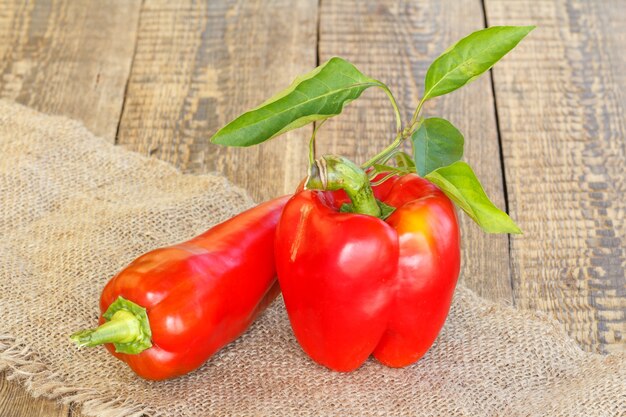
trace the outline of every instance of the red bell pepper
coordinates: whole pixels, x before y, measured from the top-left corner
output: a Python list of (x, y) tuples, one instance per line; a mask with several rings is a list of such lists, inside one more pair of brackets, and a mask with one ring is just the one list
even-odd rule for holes
[[(317, 362), (337, 371), (355, 370), (372, 354), (383, 364), (393, 367), (406, 366), (420, 359), (432, 345), (444, 323), (450, 306), (460, 267), (459, 229), (453, 203), (432, 183), (414, 174), (392, 177), (372, 189), (365, 173), (353, 164), (341, 157), (326, 156), (318, 162), (307, 183), (307, 187), (346, 191), (329, 191), (303, 190), (289, 199), (278, 225), (275, 252), (277, 271), (286, 306), (295, 336), (306, 353)], [(395, 210), (385, 220), (381, 219), (381, 207)], [(353, 212), (340, 212), (351, 199)]]
[(149, 252), (139, 257), (109, 281), (102, 293), (100, 303), (102, 325), (96, 329), (79, 331), (70, 337), (81, 346), (93, 346), (105, 343), (108, 350), (115, 356), (128, 364), (137, 374), (146, 379), (159, 380), (178, 376), (196, 369), (217, 351), (243, 333), (260, 313), (273, 301), (280, 291), (275, 275), (273, 244), (276, 224), (287, 198), (283, 197), (262, 204), (212, 228), (203, 234), (183, 243)]

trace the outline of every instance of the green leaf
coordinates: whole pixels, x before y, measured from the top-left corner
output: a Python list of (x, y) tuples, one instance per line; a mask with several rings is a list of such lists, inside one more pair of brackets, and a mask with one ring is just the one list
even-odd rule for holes
[(461, 159), (463, 155), (464, 137), (449, 121), (439, 118), (429, 118), (422, 121), (419, 128), (414, 132), (411, 138), (413, 145), (413, 149), (415, 165), (417, 172), (420, 176), (424, 176), (434, 170), (451, 164)]
[(511, 50), (531, 31), (536, 27), (532, 26), (494, 26), (473, 33), (457, 42), (434, 61), (429, 68), (426, 75), (424, 100), (446, 94), (457, 89), (470, 82), (489, 69), (499, 60)]
[(335, 57), (308, 73), (297, 78), (290, 87), (271, 98), (256, 108), (241, 115), (218, 131), (210, 140), (214, 143), (230, 146), (251, 146), (268, 140), (287, 131), (297, 128), (314, 121), (323, 120), (341, 113), (345, 105), (360, 96), (365, 89), (372, 87), (381, 87), (387, 91), (387, 87), (383, 83), (365, 76), (359, 70), (346, 60)]
[(471, 168), (466, 163), (459, 161), (448, 166), (440, 168), (428, 174), (424, 177), (435, 184), (485, 231), (489, 233), (513, 233), (518, 234), (522, 233), (520, 229), (506, 213), (498, 209), (488, 198)]

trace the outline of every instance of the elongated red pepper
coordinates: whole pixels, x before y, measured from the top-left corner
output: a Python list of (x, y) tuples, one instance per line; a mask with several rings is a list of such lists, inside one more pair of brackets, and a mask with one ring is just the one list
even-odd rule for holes
[(178, 376), (196, 369), (217, 351), (243, 333), (260, 313), (273, 301), (280, 291), (275, 275), (273, 244), (276, 224), (287, 198), (283, 197), (262, 204), (212, 228), (203, 234), (181, 244), (154, 250), (139, 257), (108, 282), (101, 295), (100, 306), (102, 314), (100, 328), (76, 332), (70, 337), (81, 346), (93, 346), (105, 343), (111, 353), (129, 365), (137, 374), (146, 379), (159, 380)]
[[(447, 316), (460, 269), (459, 229), (453, 204), (436, 186), (414, 174), (393, 177), (372, 189), (364, 172), (342, 157), (326, 156), (307, 182), (307, 187), (346, 191), (325, 191), (305, 190), (298, 193), (287, 203), (277, 229), (275, 256), (280, 285), (295, 336), (306, 353), (317, 362), (337, 371), (355, 370), (372, 354), (383, 364), (393, 367), (407, 366), (421, 358), (434, 342)], [(396, 210), (385, 220), (381, 220), (381, 206), (374, 197), (384, 203), (383, 208)], [(351, 200), (351, 213), (340, 211)]]

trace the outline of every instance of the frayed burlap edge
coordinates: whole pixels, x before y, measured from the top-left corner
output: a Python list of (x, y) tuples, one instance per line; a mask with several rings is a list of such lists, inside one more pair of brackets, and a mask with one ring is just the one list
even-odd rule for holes
[(103, 400), (97, 390), (72, 387), (61, 381), (59, 376), (48, 369), (46, 365), (39, 361), (36, 354), (26, 344), (18, 342), (14, 337), (7, 335), (0, 335), (0, 372), (4, 372), (7, 380), (17, 382), (24, 387), (29, 394), (36, 398), (43, 397), (55, 401), (60, 404), (70, 405), (77, 402), (83, 414), (98, 417), (138, 417), (142, 416), (161, 417), (165, 415), (142, 405), (115, 398)]

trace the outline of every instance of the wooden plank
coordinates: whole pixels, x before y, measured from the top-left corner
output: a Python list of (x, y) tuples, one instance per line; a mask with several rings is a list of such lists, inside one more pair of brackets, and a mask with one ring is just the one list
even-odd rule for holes
[(512, 258), (515, 300), (520, 307), (544, 310), (565, 324), (570, 334), (587, 349), (601, 352), (626, 351), (626, 253), (626, 227), (624, 221), (626, 213), (626, 149), (624, 51), (626, 47), (626, 3), (618, 0), (598, 1), (560, 0), (486, 0), (488, 24), (536, 24), (539, 28), (494, 70), (496, 90), (511, 211), (526, 234), (512, 239)]
[(28, 394), (18, 383), (11, 381), (7, 381), (4, 374), (0, 373), (0, 416), (13, 417), (25, 416), (34, 417), (67, 417), (70, 411), (68, 406), (57, 404), (55, 402), (41, 398), (34, 398)]
[[(322, 62), (335, 54), (347, 58), (366, 74), (388, 84), (404, 110), (403, 119), (409, 121), (423, 87), (423, 80), (429, 64), (450, 45), (471, 32), (483, 28), (483, 12), (480, 0), (413, 1), (408, 3), (391, 1), (371, 2), (336, 0), (322, 1), (319, 51)], [(435, 99), (425, 107), (424, 115), (447, 117), (463, 132), (466, 139), (466, 159), (473, 167), (489, 195), (500, 208), (505, 206), (495, 115), (490, 79), (488, 75), (478, 79), (475, 83), (447, 96)], [(385, 96), (379, 91), (369, 91), (347, 109), (345, 114), (327, 124), (320, 130), (317, 146), (318, 153), (338, 153), (362, 162), (376, 153), (392, 140), (394, 128), (392, 112)], [(510, 301), (512, 297), (510, 282), (508, 240), (506, 236), (486, 235), (466, 216), (460, 214), (463, 240), (463, 259), (462, 280), (470, 287), (485, 297)]]
[[(136, 35), (140, 1), (115, 0), (104, 3), (99, 2), (60, 0), (48, 2), (25, 2), (18, 0), (0, 0), (0, 97), (14, 100), (45, 112), (55, 113), (82, 120), (88, 128), (98, 135), (114, 141), (122, 106), (125, 86), (129, 75)], [(68, 406), (59, 406), (55, 402), (41, 398), (32, 398), (17, 382), (7, 382), (4, 375), (0, 375), (0, 416), (67, 416), (70, 411)], [(75, 411), (74, 416), (81, 415)]]
[(278, 90), (288, 86), (294, 77), (315, 66), (317, 0), (292, 2), (285, 0), (262, 1), (178, 2), (147, 0), (142, 9), (136, 57), (134, 61), (118, 138), (120, 144), (127, 148), (171, 162), (186, 172), (201, 173), (211, 171), (221, 172), (236, 184), (245, 187), (257, 201), (293, 191), (306, 172), (307, 141), (312, 129), (306, 128), (293, 132), (257, 147), (239, 149), (222, 147), (208, 143), (210, 135), (237, 115), (259, 104)]
[(0, 97), (14, 100), (44, 112), (57, 113), (81, 120), (94, 133), (113, 141), (122, 107), (124, 90), (131, 64), (139, 9), (139, 0), (114, 0), (106, 2), (59, 0), (48, 2), (26, 2), (19, 0), (0, 0)]

